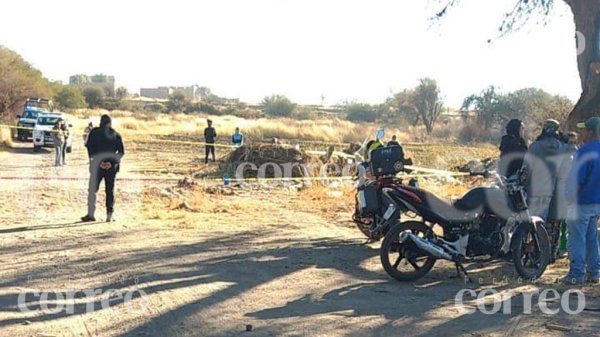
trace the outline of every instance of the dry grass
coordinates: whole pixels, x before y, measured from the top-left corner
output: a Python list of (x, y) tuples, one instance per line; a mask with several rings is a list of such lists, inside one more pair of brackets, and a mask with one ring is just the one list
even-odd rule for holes
[[(127, 111), (113, 111), (109, 113), (113, 118), (115, 127), (124, 133), (137, 136), (153, 134), (168, 135), (180, 135), (201, 136), (206, 125), (207, 119), (211, 119), (220, 136), (228, 138), (238, 126), (249, 140), (262, 140), (272, 138), (276, 138), (292, 140), (315, 141), (338, 143), (361, 142), (368, 138), (372, 138), (376, 131), (380, 126), (376, 124), (368, 123), (359, 124), (339, 119), (300, 120), (283, 118), (273, 119), (268, 118), (252, 119), (246, 119), (234, 116), (210, 116), (198, 114), (191, 115), (179, 113), (175, 114), (164, 114), (151, 112), (141, 113), (135, 113)], [(102, 110), (95, 110), (84, 109), (74, 112), (72, 120), (73, 126), (83, 128), (90, 120), (97, 126), (101, 115), (109, 112)], [(397, 128), (385, 126), (389, 135), (396, 134), (401, 141), (408, 141), (412, 138), (408, 133)]]
[(10, 129), (5, 127), (0, 127), (0, 148), (5, 146), (8, 147), (12, 147), (12, 134)]

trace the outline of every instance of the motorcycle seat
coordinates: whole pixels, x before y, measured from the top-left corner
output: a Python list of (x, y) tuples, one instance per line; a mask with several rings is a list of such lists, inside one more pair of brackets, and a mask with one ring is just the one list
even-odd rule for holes
[(449, 202), (436, 196), (435, 194), (424, 190), (412, 187), (404, 187), (419, 196), (423, 202), (429, 214), (421, 214), (425, 217), (434, 218), (426, 220), (433, 220), (436, 222), (452, 224), (460, 224), (474, 221), (479, 217), (479, 213), (475, 212), (462, 210)]

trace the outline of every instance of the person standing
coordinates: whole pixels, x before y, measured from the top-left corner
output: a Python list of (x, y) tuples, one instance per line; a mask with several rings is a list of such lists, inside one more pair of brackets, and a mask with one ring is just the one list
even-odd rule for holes
[(62, 128), (62, 120), (58, 119), (55, 123), (53, 128), (51, 132), (51, 137), (53, 141), (55, 149), (55, 166), (63, 166), (64, 162), (63, 163), (64, 158), (63, 153), (65, 138), (64, 132)]
[(513, 176), (522, 167), (524, 156), (528, 149), (527, 143), (524, 138), (524, 125), (522, 121), (518, 119), (513, 119), (506, 125), (506, 135), (502, 137), (501, 143), (499, 148), (501, 152), (498, 167), (498, 172), (505, 177)]
[[(565, 197), (566, 180), (562, 181), (559, 181), (557, 185), (557, 192), (555, 193), (556, 203), (556, 215), (555, 219), (559, 219), (560, 223), (560, 236), (557, 257), (564, 257), (568, 250), (568, 234), (566, 220), (568, 206)], [(567, 144), (565, 160), (562, 165), (565, 165), (564, 171), (570, 172), (573, 160), (579, 148), (578, 146), (579, 142), (579, 135), (575, 132), (569, 132), (567, 135)]]
[(62, 164), (66, 166), (66, 156), (68, 145), (68, 140), (71, 135), (66, 121), (62, 119), (61, 124), (61, 130), (63, 131), (64, 137), (64, 141), (62, 151)]
[(91, 132), (93, 128), (93, 123), (91, 122), (90, 121), (88, 125), (84, 130), (83, 135), (83, 139), (85, 145), (87, 143), (88, 137)]
[(528, 150), (525, 155), (523, 165), (528, 171), (528, 177), (526, 186), (529, 208), (532, 215), (541, 217), (548, 224), (549, 218), (550, 205), (555, 194), (557, 182), (566, 180), (567, 172), (563, 163), (565, 159), (566, 148), (566, 144), (562, 142), (562, 138), (559, 130), (560, 126), (559, 122), (555, 120), (547, 120), (544, 124), (543, 129), (541, 134)]
[(102, 115), (99, 127), (93, 129), (90, 133), (86, 145), (90, 164), (89, 168), (90, 172), (90, 177), (88, 189), (88, 214), (82, 218), (82, 222), (91, 222), (95, 221), (96, 195), (98, 191), (101, 180), (105, 181), (106, 202), (107, 216), (106, 221), (110, 222), (114, 221), (114, 204), (115, 202), (114, 191), (116, 176), (120, 169), (120, 164), (125, 152), (121, 135), (112, 128), (112, 123), (111, 118), (107, 115)]
[(215, 161), (215, 147), (214, 145), (216, 141), (217, 135), (215, 128), (211, 125), (213, 124), (211, 120), (207, 120), (207, 126), (204, 130), (204, 137), (206, 145), (205, 146), (205, 164), (208, 164), (209, 154), (212, 154), (212, 159), (214, 163)]
[(234, 134), (232, 136), (232, 142), (235, 147), (240, 147), (244, 145), (244, 137), (242, 133), (240, 133), (240, 131), (239, 127), (236, 127)]
[(600, 117), (592, 117), (584, 123), (580, 123), (576, 126), (583, 130), (583, 139), (585, 143), (577, 152), (567, 180), (565, 195), (569, 206), (567, 220), (568, 236), (569, 272), (561, 281), (565, 284), (581, 284), (585, 282), (596, 283), (600, 282), (600, 256), (597, 225), (600, 214)]

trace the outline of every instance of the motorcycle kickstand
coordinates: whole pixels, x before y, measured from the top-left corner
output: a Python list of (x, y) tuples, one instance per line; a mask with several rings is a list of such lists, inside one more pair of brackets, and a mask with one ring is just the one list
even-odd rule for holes
[(465, 276), (469, 282), (470, 283), (474, 283), (473, 279), (471, 278), (462, 264), (463, 263), (457, 262), (455, 262), (455, 265), (457, 274), (457, 278), (460, 278), (460, 272), (462, 271)]

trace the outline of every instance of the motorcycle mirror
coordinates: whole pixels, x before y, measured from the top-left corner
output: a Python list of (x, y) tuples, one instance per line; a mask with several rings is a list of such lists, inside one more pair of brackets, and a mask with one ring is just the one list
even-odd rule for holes
[(383, 139), (385, 135), (385, 131), (382, 129), (381, 129), (377, 131), (376, 139), (378, 140), (382, 140)]

